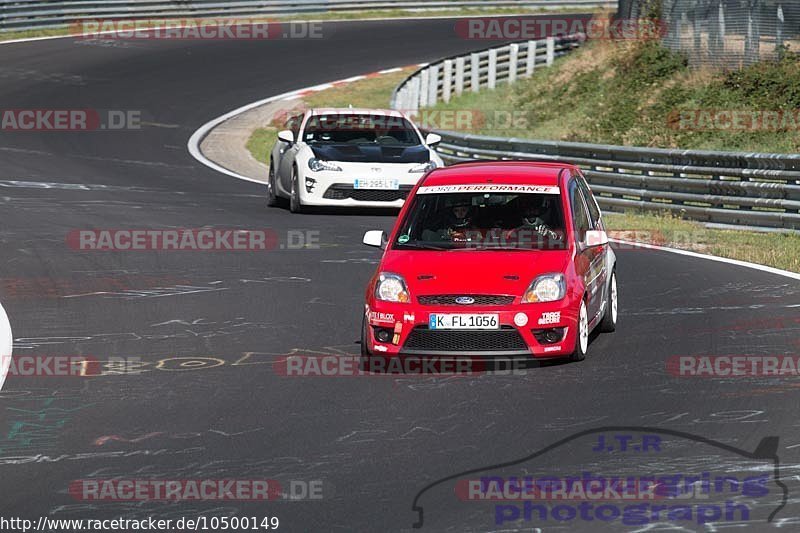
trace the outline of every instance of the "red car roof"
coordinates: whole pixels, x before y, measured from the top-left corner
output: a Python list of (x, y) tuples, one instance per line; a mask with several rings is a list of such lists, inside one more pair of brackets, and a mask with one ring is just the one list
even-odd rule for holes
[(424, 181), (424, 186), (493, 183), (555, 186), (559, 185), (558, 176), (564, 168), (575, 172), (578, 168), (568, 163), (554, 162), (522, 161), (488, 161), (486, 162), (464, 163), (436, 169), (427, 175)]

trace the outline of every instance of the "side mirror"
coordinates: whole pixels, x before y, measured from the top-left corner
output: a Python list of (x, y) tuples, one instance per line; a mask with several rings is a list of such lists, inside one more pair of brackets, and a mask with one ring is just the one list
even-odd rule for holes
[(443, 138), (439, 135), (434, 133), (428, 133), (425, 139), (425, 143), (429, 146), (433, 146), (441, 142)]
[(365, 233), (363, 239), (363, 244), (370, 246), (377, 247), (385, 249), (387, 241), (387, 236), (385, 232), (381, 230), (370, 230)]
[(279, 140), (290, 144), (294, 142), (294, 135), (292, 131), (290, 130), (283, 130), (279, 132), (278, 132), (277, 136)]
[(606, 245), (609, 241), (608, 236), (606, 232), (602, 230), (588, 230), (585, 235), (585, 242), (586, 246), (590, 247)]

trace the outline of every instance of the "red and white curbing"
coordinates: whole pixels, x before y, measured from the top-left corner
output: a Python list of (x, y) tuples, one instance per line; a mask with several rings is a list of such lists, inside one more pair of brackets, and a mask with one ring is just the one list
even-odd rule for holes
[(224, 122), (250, 110), (278, 101), (293, 100), (299, 99), (309, 94), (327, 89), (344, 85), (363, 79), (378, 77), (385, 74), (397, 72), (409, 68), (418, 68), (427, 66), (427, 62), (418, 64), (391, 68), (366, 74), (295, 90), (280, 94), (254, 102), (233, 110), (205, 124), (193, 133), (187, 143), (187, 147), (191, 155), (198, 161), (207, 167), (234, 178), (263, 185), (261, 181), (251, 178), (225, 168), (205, 157), (200, 149), (200, 145), (205, 137), (215, 128)]
[(287, 100), (285, 101), (300, 99), (313, 93), (341, 86), (361, 80), (374, 78), (386, 74), (398, 72), (408, 68), (419, 68), (429, 65), (426, 63), (392, 68), (382, 70), (368, 74), (355, 76), (348, 78), (318, 85), (293, 91), (279, 100)]

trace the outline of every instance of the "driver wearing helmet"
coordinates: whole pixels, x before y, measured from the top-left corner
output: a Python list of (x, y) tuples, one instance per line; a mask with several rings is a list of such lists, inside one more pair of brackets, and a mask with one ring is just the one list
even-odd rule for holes
[(427, 240), (458, 241), (463, 240), (467, 240), (467, 232), (472, 228), (472, 207), (470, 198), (458, 198), (449, 203), (448, 210), (438, 226), (438, 230), (434, 232), (429, 230), (423, 231), (423, 237)]
[(519, 204), (521, 216), (521, 220), (520, 225), (515, 229), (519, 230), (534, 231), (540, 235), (550, 237), (556, 234), (549, 224), (548, 210), (545, 204), (546, 200), (542, 196), (530, 194), (524, 194), (519, 197)]

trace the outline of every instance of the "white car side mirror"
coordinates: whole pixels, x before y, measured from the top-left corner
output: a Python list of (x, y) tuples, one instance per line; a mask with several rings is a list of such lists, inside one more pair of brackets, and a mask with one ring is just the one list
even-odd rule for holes
[(363, 239), (363, 244), (370, 246), (377, 247), (384, 249), (387, 241), (387, 237), (384, 231), (380, 230), (370, 230), (365, 233)]
[(588, 230), (585, 235), (585, 244), (589, 247), (606, 245), (609, 241), (608, 236), (606, 232), (601, 230)]
[(292, 131), (290, 130), (283, 130), (279, 132), (278, 132), (277, 136), (279, 140), (287, 143), (293, 143), (295, 139), (294, 140), (294, 135)]
[(443, 138), (439, 135), (434, 133), (428, 133), (425, 139), (425, 143), (429, 146), (433, 146), (441, 142)]

